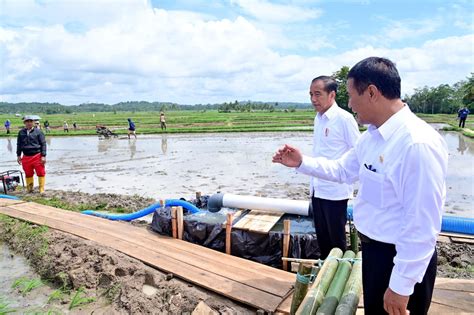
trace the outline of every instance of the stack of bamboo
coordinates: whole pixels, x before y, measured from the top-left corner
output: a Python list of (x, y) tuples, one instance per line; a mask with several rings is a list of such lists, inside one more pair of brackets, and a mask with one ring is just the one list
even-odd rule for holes
[[(353, 251), (349, 250), (344, 253), (338, 248), (333, 248), (318, 273), (316, 279), (312, 283), (302, 280), (301, 276), (297, 277), (291, 310), (291, 314), (303, 315), (324, 314), (353, 315), (356, 311), (362, 291), (362, 268), (361, 251), (356, 255)], [(300, 262), (298, 274), (302, 275), (310, 273), (314, 267)]]

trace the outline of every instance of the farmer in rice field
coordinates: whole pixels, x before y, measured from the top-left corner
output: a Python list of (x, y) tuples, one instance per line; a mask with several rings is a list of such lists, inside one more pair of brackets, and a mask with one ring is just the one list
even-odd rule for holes
[(128, 137), (130, 140), (130, 135), (133, 134), (136, 140), (137, 136), (136, 135), (136, 128), (134, 123), (131, 119), (131, 118), (126, 119), (128, 120), (129, 127), (128, 128)]
[(447, 146), (440, 134), (419, 118), (400, 99), (401, 80), (394, 63), (385, 58), (371, 57), (358, 62), (348, 73), (349, 104), (361, 123), (369, 124), (368, 131), (363, 134), (354, 148), (337, 160), (322, 157), (314, 158), (302, 155), (298, 149), (287, 145), (277, 151), (273, 158), (273, 162), (296, 168), (298, 172), (312, 176), (342, 183), (360, 181), (359, 193), (354, 203), (354, 222), (360, 234), (363, 257), (362, 269), (364, 306), (365, 314), (409, 314), (427, 314), (430, 306), (437, 269), (436, 239), (441, 228), (442, 211), (446, 194), (446, 179), (448, 155)]
[(34, 172), (38, 176), (39, 186), (39, 192), (43, 194), (45, 187), (45, 175), (46, 153), (47, 147), (45, 137), (43, 133), (40, 129), (35, 127), (33, 116), (25, 116), (23, 119), (25, 127), (19, 131), (17, 142), (17, 160), (24, 170), (26, 178), (27, 191), (31, 193), (33, 191), (34, 183)]

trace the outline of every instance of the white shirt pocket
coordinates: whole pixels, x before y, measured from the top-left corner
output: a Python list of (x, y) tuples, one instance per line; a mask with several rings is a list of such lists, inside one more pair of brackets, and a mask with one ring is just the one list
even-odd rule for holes
[(360, 176), (360, 181), (359, 196), (363, 199), (376, 207), (381, 208), (384, 206), (384, 192), (383, 187), (385, 176), (384, 174), (377, 173), (368, 169), (363, 166)]

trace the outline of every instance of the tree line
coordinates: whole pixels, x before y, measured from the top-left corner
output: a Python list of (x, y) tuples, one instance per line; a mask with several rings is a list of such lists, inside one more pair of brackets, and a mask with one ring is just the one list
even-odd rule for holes
[(283, 110), (307, 109), (311, 108), (311, 104), (307, 103), (297, 103), (285, 102), (281, 103), (275, 102), (265, 102), (243, 101), (236, 101), (232, 102), (226, 102), (219, 104), (206, 104), (186, 105), (164, 102), (156, 102), (136, 101), (122, 102), (111, 105), (100, 103), (91, 103), (76, 105), (70, 105), (68, 106), (57, 103), (48, 103), (30, 102), (16, 103), (0, 102), (0, 113), (34, 113), (59, 114), (67, 114), (83, 112), (121, 112), (125, 111), (132, 112), (155, 111), (171, 111), (192, 110), (196, 111), (217, 110), (220, 112), (226, 112), (237, 111), (241, 112), (260, 111), (268, 111), (272, 112), (276, 109)]
[[(411, 110), (417, 113), (436, 114), (440, 113), (449, 114), (456, 113), (461, 108), (465, 106), (472, 112), (474, 109), (474, 72), (469, 77), (452, 85), (444, 84), (434, 87), (423, 86), (425, 87), (415, 89), (411, 95), (405, 95), (403, 99), (409, 104)], [(339, 105), (345, 109), (350, 111), (348, 104), (348, 96), (346, 82), (347, 75), (349, 71), (349, 67), (345, 66), (339, 70), (332, 74), (339, 85), (336, 100)]]
[[(236, 112), (267, 111), (272, 112), (276, 110), (294, 111), (298, 109), (312, 109), (311, 104), (307, 103), (240, 101), (236, 101), (217, 104), (206, 104), (184, 105), (168, 102), (156, 102), (136, 101), (122, 102), (111, 105), (100, 103), (91, 103), (67, 106), (57, 103), (46, 103), (32, 102), (16, 103), (0, 102), (0, 113), (35, 113), (58, 114), (68, 114), (76, 112), (97, 112), (146, 111), (164, 111), (193, 110), (197, 111), (214, 110), (221, 112)], [(413, 94), (404, 96), (404, 100), (410, 105), (411, 110), (417, 113), (437, 114), (442, 113), (455, 113), (462, 107), (467, 106), (472, 113), (474, 109), (474, 72), (469, 77), (452, 85), (444, 84), (434, 87), (423, 87), (414, 90)], [(343, 108), (349, 111), (346, 79), (350, 67), (345, 66), (332, 74), (339, 85), (336, 101)]]

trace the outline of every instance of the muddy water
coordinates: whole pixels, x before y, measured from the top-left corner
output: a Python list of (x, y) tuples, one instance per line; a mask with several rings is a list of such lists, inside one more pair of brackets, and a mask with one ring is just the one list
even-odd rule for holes
[[(157, 199), (162, 198), (191, 197), (196, 190), (210, 195), (217, 191), (246, 194), (302, 199), (306, 198), (308, 178), (282, 166), (271, 163), (271, 158), (275, 150), (286, 142), (301, 148), (304, 153), (311, 154), (312, 138), (311, 133), (293, 132), (291, 133), (248, 133), (185, 135), (165, 135), (139, 136), (137, 140), (119, 139), (100, 140), (96, 137), (65, 137), (49, 138), (47, 188), (71, 190), (78, 190), (91, 193), (104, 192), (149, 196)], [(448, 143), (450, 150), (450, 159), (448, 179), (447, 213), (473, 217), (474, 191), (474, 169), (473, 165), (474, 141), (457, 133), (441, 132)], [(15, 161), (15, 150), (16, 140), (0, 139), (0, 170), (19, 168)]]
[(0, 297), (4, 302), (8, 303), (8, 308), (16, 310), (19, 313), (27, 310), (33, 313), (36, 311), (44, 311), (49, 308), (46, 306), (49, 295), (54, 291), (49, 286), (43, 285), (33, 290), (24, 296), (15, 289), (11, 289), (13, 284), (17, 279), (24, 277), (28, 279), (39, 279), (38, 275), (34, 273), (25, 258), (18, 255), (14, 255), (8, 248), (8, 247), (0, 242)]

